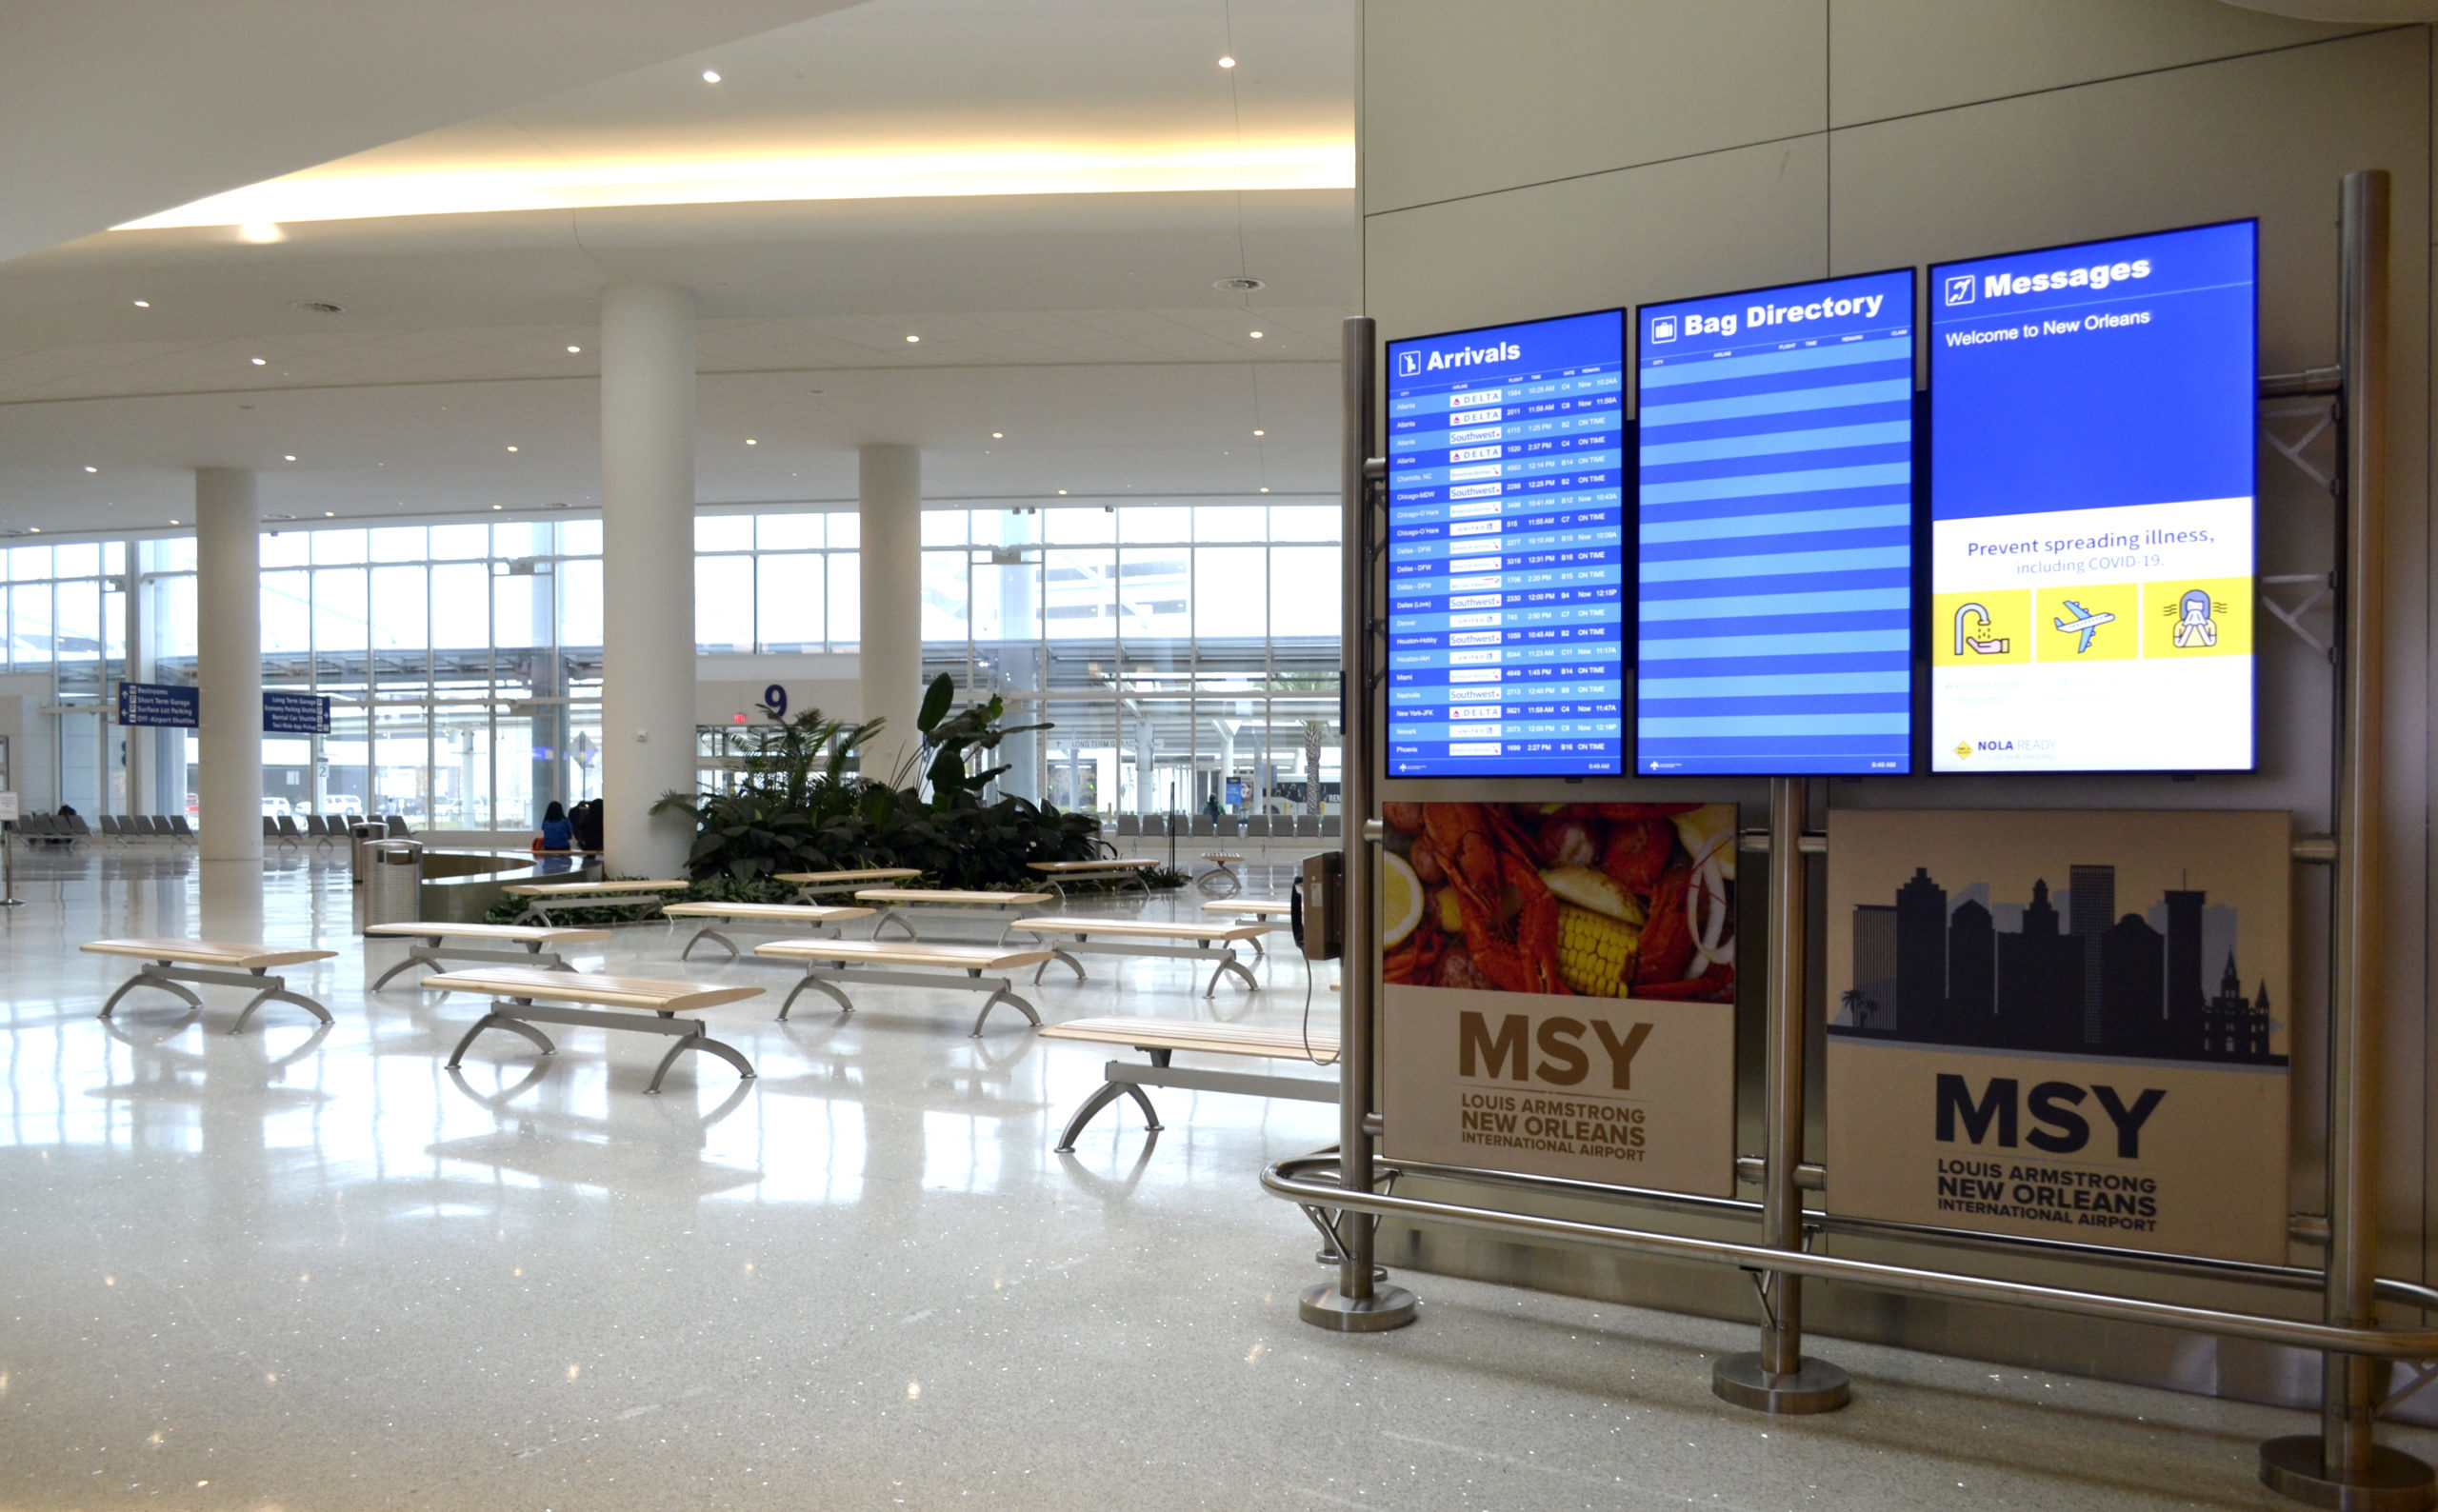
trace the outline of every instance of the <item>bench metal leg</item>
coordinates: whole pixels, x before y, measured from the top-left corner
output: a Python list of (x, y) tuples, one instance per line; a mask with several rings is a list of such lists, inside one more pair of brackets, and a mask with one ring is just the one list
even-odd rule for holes
[(743, 1080), (754, 1080), (755, 1073), (749, 1062), (734, 1048), (705, 1034), (698, 1027), (694, 1033), (676, 1040), (660, 1063), (646, 1090), (650, 1093), (659, 1093), (664, 1076), (680, 1055), (690, 1050), (713, 1054), (729, 1062), (739, 1071)]
[(444, 1068), (451, 1070), (458, 1069), (465, 1052), (481, 1033), (492, 1027), (505, 1028), (522, 1035), (539, 1046), (543, 1054), (553, 1054), (555, 1047), (551, 1041), (533, 1025), (493, 1007), (465, 1034), (453, 1050)]
[(680, 957), (681, 961), (690, 958), (690, 949), (707, 939), (714, 941), (727, 947), (732, 960), (741, 959), (742, 951), (732, 940), (712, 926), (702, 926), (681, 951)]
[(395, 976), (417, 965), (426, 965), (444, 970), (431, 949), (439, 944), (438, 938), (432, 938), (420, 945), (410, 946), (408, 955), (374, 981), (367, 990), (378, 991)]
[[(1087, 973), (1078, 960), (1065, 949), (1053, 945), (1049, 946), (1051, 958), (1072, 969), (1079, 984), (1087, 980)], [(1033, 983), (1038, 985), (1049, 961), (1045, 961), (1037, 965)]]
[(198, 995), (170, 980), (154, 975), (149, 967), (130, 977), (110, 994), (97, 1013), (98, 1018), (109, 1020), (119, 1002), (127, 993), (140, 985), (154, 985), (182, 999), (193, 1009), (200, 1010), (204, 1005)]
[(287, 1002), (305, 1008), (326, 1025), (334, 1022), (330, 1012), (321, 1005), (309, 997), (288, 990), (283, 978), (266, 976), (256, 971), (265, 985), (245, 1007), (229, 1032), (232, 1035), (240, 1033), (255, 1011), (268, 1002), (276, 1001)]
[(1203, 995), (1208, 999), (1214, 997), (1216, 985), (1223, 974), (1231, 972), (1241, 979), (1249, 990), (1258, 990), (1258, 981), (1247, 967), (1235, 958), (1230, 948), (1224, 952), (1216, 965)]
[(1018, 1009), (1034, 1027), (1041, 1027), (1042, 1021), (1030, 1004), (1012, 990), (1010, 981), (1003, 978), (995, 979), (996, 988), (985, 1002), (970, 1032), (971, 1037), (979, 1038), (989, 1015), (993, 1006), (1004, 1001)]
[(840, 988), (816, 972), (808, 972), (785, 999), (777, 1016), (778, 1021), (786, 1023), (793, 1003), (801, 992), (809, 987), (822, 991), (837, 1002), (843, 1014), (851, 1014), (854, 1010), (854, 1005)]
[(919, 933), (913, 925), (898, 911), (884, 911), (874, 925), (870, 939), (877, 940), (882, 938), (882, 929), (893, 923), (903, 929), (908, 940), (919, 939)]
[(1141, 1088), (1131, 1084), (1107, 1082), (1081, 1104), (1067, 1125), (1054, 1151), (1061, 1154), (1072, 1153), (1078, 1136), (1097, 1114), (1123, 1094), (1130, 1095), (1142, 1109), (1146, 1119), (1148, 1132), (1158, 1133), (1164, 1128), (1150, 1101)]

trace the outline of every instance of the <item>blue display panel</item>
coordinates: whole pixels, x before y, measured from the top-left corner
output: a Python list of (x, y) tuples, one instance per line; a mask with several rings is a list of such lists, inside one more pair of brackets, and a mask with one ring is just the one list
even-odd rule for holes
[(1622, 775), (1624, 314), (1609, 311), (1390, 343), (1389, 348), (1389, 776)]
[(1908, 773), (1911, 744), (1913, 273), (1907, 269), (1641, 308), (1639, 350), (1638, 633), (1635, 770), (1647, 775)]
[(1930, 746), (1934, 771), (2248, 770), (2253, 764), (2254, 500), (2256, 447), (2256, 223), (2246, 221), (1937, 266), (1930, 276), (1931, 476)]

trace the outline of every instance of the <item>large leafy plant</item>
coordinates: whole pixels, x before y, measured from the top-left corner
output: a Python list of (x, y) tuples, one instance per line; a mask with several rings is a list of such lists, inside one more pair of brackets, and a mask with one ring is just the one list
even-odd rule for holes
[(884, 726), (879, 719), (858, 725), (827, 719), (816, 710), (753, 726), (733, 791), (665, 794), (653, 811), (686, 810), (695, 819), (698, 833), (688, 864), (697, 883), (725, 878), (729, 885), (751, 886), (777, 873), (888, 866), (914, 866), (943, 885), (962, 887), (1016, 886), (1033, 880), (1028, 862), (1089, 859), (1104, 851), (1095, 818), (1010, 796), (985, 803), (986, 789), (1009, 767), (987, 764), (1008, 736), (1050, 728), (1047, 723), (1007, 727), (1005, 702), (997, 696), (952, 713), (954, 685), (943, 674), (929, 686), (915, 722), (922, 739), (886, 781), (860, 775), (856, 757)]

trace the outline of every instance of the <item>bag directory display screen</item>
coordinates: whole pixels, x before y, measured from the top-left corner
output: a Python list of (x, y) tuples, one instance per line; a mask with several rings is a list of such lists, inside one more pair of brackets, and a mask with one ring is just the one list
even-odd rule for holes
[(1638, 584), (1635, 771), (1647, 775), (1908, 773), (1912, 740), (1914, 276), (1910, 269), (1640, 308), (1636, 377), (1639, 408)]
[(1393, 778), (1623, 775), (1624, 314), (1613, 310), (1389, 343), (1388, 368), (1389, 601), (1388, 775)]
[(1931, 497), (1930, 751), (1936, 771), (2245, 770), (2254, 766), (2253, 666), (2256, 353), (2256, 223), (2244, 221), (1933, 267), (1930, 281)]

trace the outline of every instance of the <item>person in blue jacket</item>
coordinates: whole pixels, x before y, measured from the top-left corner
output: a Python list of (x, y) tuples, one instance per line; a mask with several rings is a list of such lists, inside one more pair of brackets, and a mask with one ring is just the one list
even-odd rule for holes
[(555, 800), (548, 805), (541, 826), (541, 849), (545, 852), (565, 852), (573, 849), (573, 828), (561, 804)]

